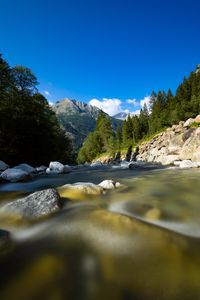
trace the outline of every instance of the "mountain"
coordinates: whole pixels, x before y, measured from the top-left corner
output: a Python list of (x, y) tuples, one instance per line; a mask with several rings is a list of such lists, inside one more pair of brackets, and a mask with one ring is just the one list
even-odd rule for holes
[(125, 120), (128, 116), (129, 114), (132, 115), (130, 113), (122, 112), (119, 113), (113, 116), (113, 118), (121, 120)]
[[(77, 150), (81, 147), (84, 140), (90, 132), (94, 130), (96, 125), (96, 121), (99, 113), (101, 110), (98, 108), (85, 103), (74, 100), (68, 99), (63, 100), (55, 102), (57, 103), (52, 107), (55, 112), (62, 127), (63, 127), (67, 134), (72, 140), (75, 150)], [(110, 117), (114, 130), (117, 126), (117, 124), (121, 122), (112, 117)]]

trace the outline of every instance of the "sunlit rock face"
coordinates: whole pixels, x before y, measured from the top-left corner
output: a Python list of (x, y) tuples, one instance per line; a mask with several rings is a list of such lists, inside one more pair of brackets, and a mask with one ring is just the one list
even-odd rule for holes
[[(96, 125), (96, 122), (100, 109), (91, 105), (78, 101), (69, 99), (65, 99), (57, 102), (52, 108), (55, 112), (61, 125), (72, 140), (74, 147), (76, 150), (80, 148), (84, 140), (90, 132), (94, 130)], [(122, 123), (122, 121), (114, 118), (110, 117), (114, 129), (116, 129), (118, 123)]]
[[(150, 141), (141, 145), (139, 149), (139, 153), (137, 157), (138, 160), (144, 160), (144, 161), (160, 163), (164, 165), (176, 164), (176, 161), (185, 160), (190, 160), (191, 162), (190, 166), (188, 163), (187, 167), (198, 167), (200, 165), (195, 163), (200, 163), (200, 127), (198, 127), (198, 123), (200, 126), (200, 117), (199, 115), (195, 118), (190, 118), (185, 122), (181, 122), (177, 125), (173, 125), (172, 127), (161, 133), (156, 136)], [(194, 162), (194, 164), (191, 163)]]

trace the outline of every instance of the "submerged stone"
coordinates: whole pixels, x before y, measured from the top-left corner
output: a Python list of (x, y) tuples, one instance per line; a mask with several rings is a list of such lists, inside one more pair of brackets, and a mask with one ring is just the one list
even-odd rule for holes
[(3, 206), (0, 210), (1, 213), (8, 214), (15, 214), (19, 215), (23, 217), (38, 217), (42, 216), (47, 215), (60, 209), (60, 205), (59, 201), (60, 199), (59, 195), (55, 189), (46, 189), (48, 190), (44, 190), (36, 192), (24, 198), (13, 201)]

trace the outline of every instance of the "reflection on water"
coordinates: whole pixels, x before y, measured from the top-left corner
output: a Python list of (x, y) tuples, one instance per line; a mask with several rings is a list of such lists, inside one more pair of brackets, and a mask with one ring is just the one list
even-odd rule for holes
[(59, 177), (49, 179), (45, 178), (36, 179), (31, 182), (12, 185), (2, 185), (2, 201), (5, 196), (14, 197), (14, 191), (25, 193), (49, 186), (58, 186), (66, 183), (78, 181), (87, 181), (98, 183), (104, 179), (116, 179), (127, 186), (127, 189), (112, 191), (103, 196), (95, 196), (83, 202), (70, 201), (62, 211), (45, 219), (36, 221), (18, 220), (10, 223), (0, 218), (0, 227), (11, 231), (11, 237), (0, 246), (0, 300), (14, 299), (18, 300), (35, 299), (61, 300), (66, 299), (99, 299), (170, 300), (178, 299), (183, 300), (200, 299), (200, 207), (199, 194), (200, 170), (135, 170), (117, 170), (107, 169), (96, 171), (79, 171)]

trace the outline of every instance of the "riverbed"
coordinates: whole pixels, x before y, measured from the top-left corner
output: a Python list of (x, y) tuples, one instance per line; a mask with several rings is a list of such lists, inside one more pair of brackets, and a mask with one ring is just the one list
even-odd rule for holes
[(35, 191), (51, 187), (58, 187), (66, 183), (83, 182), (99, 183), (106, 179), (112, 179), (120, 182), (124, 187), (108, 192), (104, 195), (72, 200), (68, 199), (67, 203), (62, 210), (46, 218), (31, 220), (6, 220), (0, 217), (0, 228), (11, 233), (10, 238), (0, 245), (0, 300), (8, 300), (45, 299), (52, 300), (72, 299), (95, 300), (119, 299), (130, 300), (170, 300), (178, 299), (183, 300), (200, 299), (200, 169), (182, 170), (171, 168), (160, 169), (151, 166), (144, 168), (137, 168), (132, 170), (108, 167), (97, 169), (80, 169), (68, 174), (49, 177), (39, 177), (27, 182), (0, 185), (0, 199), (1, 203), (16, 199)]

